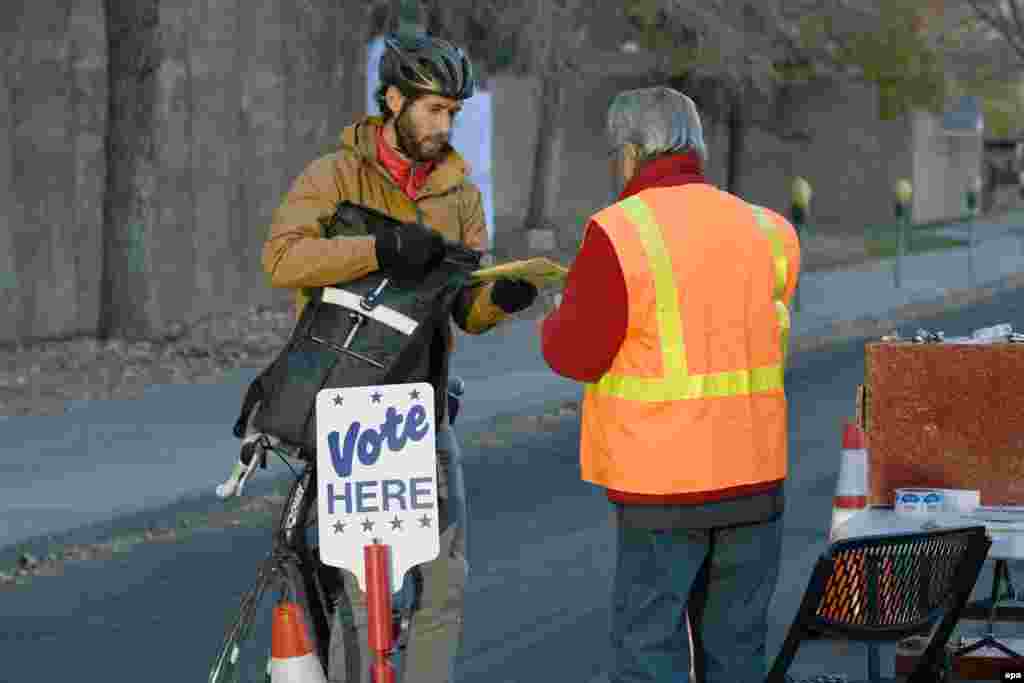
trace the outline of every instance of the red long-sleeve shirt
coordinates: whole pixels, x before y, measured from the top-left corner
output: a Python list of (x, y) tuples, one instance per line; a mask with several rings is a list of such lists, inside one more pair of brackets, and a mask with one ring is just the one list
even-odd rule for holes
[[(585, 240), (570, 269), (559, 307), (543, 321), (541, 338), (542, 352), (549, 367), (558, 374), (582, 382), (595, 382), (608, 371), (625, 338), (628, 321), (628, 295), (623, 271), (611, 242), (599, 223), (591, 221), (587, 229)], [(653, 161), (644, 165), (628, 184), (619, 199), (624, 199), (648, 188), (707, 182), (703, 176), (699, 159), (693, 154), (680, 154)], [(771, 482), (711, 493), (664, 495), (639, 494), (608, 489), (607, 496), (613, 502), (632, 504), (698, 504), (766, 493), (778, 487), (778, 483)]]

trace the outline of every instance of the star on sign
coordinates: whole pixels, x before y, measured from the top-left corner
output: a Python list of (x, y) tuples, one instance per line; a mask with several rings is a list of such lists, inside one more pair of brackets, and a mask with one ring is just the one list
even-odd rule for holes
[(392, 530), (399, 529), (401, 528), (401, 524), (402, 524), (401, 520), (396, 515), (394, 519), (391, 521), (392, 529)]
[(343, 401), (343, 400), (340, 394), (334, 397), (333, 401), (335, 405), (342, 405)]
[(413, 399), (417, 399), (419, 398), (419, 394), (418, 390), (412, 390), (410, 394), (411, 398)]
[(370, 531), (373, 527), (374, 523), (368, 519), (366, 519), (362, 524), (364, 532), (365, 531)]
[(380, 403), (380, 400), (382, 395), (380, 392), (376, 392), (372, 394), (372, 402), (376, 403)]
[(345, 525), (347, 524), (345, 524), (339, 521), (337, 521), (333, 526), (335, 533), (343, 533)]
[(430, 517), (426, 515), (424, 515), (420, 518), (419, 519), (421, 527), (429, 527), (430, 525)]

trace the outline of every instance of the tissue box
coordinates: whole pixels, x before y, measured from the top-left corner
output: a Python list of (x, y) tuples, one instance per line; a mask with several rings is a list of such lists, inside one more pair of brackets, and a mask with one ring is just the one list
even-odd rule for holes
[(957, 499), (967, 506), (973, 504), (973, 492), (979, 492), (979, 505), (1018, 505), (1024, 503), (1024, 344), (1002, 343), (971, 345), (934, 343), (876, 342), (865, 344), (865, 380), (861, 411), (869, 450), (869, 504), (893, 505), (896, 488), (962, 489), (971, 492)]
[(978, 508), (980, 504), (980, 490), (956, 489), (938, 489), (944, 495), (943, 507), (943, 511), (956, 513), (965, 512), (972, 512)]

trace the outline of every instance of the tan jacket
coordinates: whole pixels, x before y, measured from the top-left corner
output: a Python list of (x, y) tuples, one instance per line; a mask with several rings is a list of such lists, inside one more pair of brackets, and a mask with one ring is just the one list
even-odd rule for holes
[[(394, 182), (377, 158), (376, 148), (377, 132), (383, 121), (380, 117), (369, 117), (344, 129), (339, 150), (314, 160), (296, 180), (273, 215), (269, 236), (263, 247), (262, 263), (272, 288), (296, 288), (296, 316), (297, 320), (309, 298), (301, 289), (354, 281), (380, 268), (375, 255), (374, 237), (336, 237), (328, 240), (321, 237), (318, 218), (332, 215), (338, 202), (348, 200), (385, 213), (402, 222), (417, 221), (441, 233), (445, 238), (481, 251), (487, 248), (487, 237), (481, 192), (467, 177), (468, 163), (453, 149), (436, 167), (414, 201), (410, 200)], [(466, 332), (476, 335), (486, 331), (508, 316), (491, 301), (492, 283), (465, 289), (456, 306), (455, 318)], [(448, 351), (454, 350), (454, 334), (448, 334)]]

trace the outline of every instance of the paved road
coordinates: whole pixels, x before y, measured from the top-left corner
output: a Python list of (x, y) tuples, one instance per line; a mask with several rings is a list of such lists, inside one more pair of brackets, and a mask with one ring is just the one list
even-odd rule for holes
[[(0, 446), (0, 567), (14, 550), (13, 544), (46, 534), (56, 535), (93, 523), (100, 535), (110, 519), (210, 492), (218, 479), (225, 476), (239, 445), (230, 432), (245, 389), (257, 369), (236, 371), (216, 385), (177, 385), (152, 387), (140, 400), (80, 402), (65, 416), (0, 419), (4, 437)], [(835, 323), (866, 317), (888, 320), (895, 309), (905, 304), (940, 301), (950, 290), (997, 283), (1011, 274), (1024, 272), (1024, 230), (1013, 216), (1000, 222), (979, 224), (979, 244), (973, 253), (974, 279), (968, 278), (966, 249), (915, 255), (904, 263), (904, 288), (895, 288), (890, 274), (892, 263), (877, 263), (854, 268), (803, 274), (801, 281), (802, 310), (794, 316), (794, 341), (832, 335)], [(550, 372), (541, 357), (532, 320), (511, 320), (490, 333), (472, 338), (462, 337), (452, 361), (453, 372), (464, 376), (471, 399), (461, 420), (472, 422), (486, 419), (514, 405), (516, 410), (533, 409), (546, 402), (579, 397), (579, 386)]]
[[(244, 369), (231, 372), (222, 383), (203, 385), (167, 385), (151, 387), (140, 400), (75, 402), (66, 415), (27, 417), (0, 421), (4, 436), (0, 444), (0, 565), (16, 544), (46, 534), (60, 535), (70, 529), (95, 524), (102, 530), (110, 519), (210, 493), (228, 474), (241, 443), (231, 434), (245, 389), (259, 369)], [(579, 386), (550, 372), (542, 358), (532, 321), (515, 319), (485, 335), (459, 338), (460, 346), (452, 361), (453, 372), (463, 377), (472, 398), (458, 418), (469, 426), (507, 410), (513, 395), (517, 409), (536, 407), (551, 401), (579, 397)]]
[[(466, 461), (473, 517), (470, 529), (471, 579), (466, 617), (467, 631), (457, 679), (460, 683), (558, 681), (586, 682), (606, 664), (607, 610), (614, 546), (608, 519), (609, 506), (600, 491), (578, 480), (577, 427), (569, 420), (553, 434), (524, 435), (514, 444), (485, 450)], [(266, 530), (241, 530), (201, 533), (183, 543), (144, 545), (111, 561), (69, 566), (62, 578), (39, 578), (26, 588), (0, 594), (0, 682), (144, 679), (153, 683), (203, 680), (229, 614), (254, 576), (254, 565), (269, 546)], [(824, 548), (836, 473), (841, 419), (852, 413), (854, 388), (863, 376), (861, 343), (849, 343), (827, 351), (796, 355), (786, 378), (791, 408), (791, 474), (787, 487), (782, 576), (772, 604), (769, 654), (776, 654), (806, 585), (814, 560)], [(1003, 320), (1024, 323), (1024, 306), (1019, 295), (1011, 292), (966, 311), (917, 324), (939, 327), (951, 335)], [(863, 649), (856, 645), (840, 656), (832, 643), (812, 643), (799, 653), (793, 672), (804, 675), (838, 671), (865, 677)], [(255, 650), (265, 653), (267, 634), (265, 620), (257, 631)], [(892, 675), (892, 648), (883, 648), (883, 675)], [(254, 662), (249, 680), (259, 680), (262, 663)], [(987, 568), (978, 586), (986, 586), (991, 577)]]

